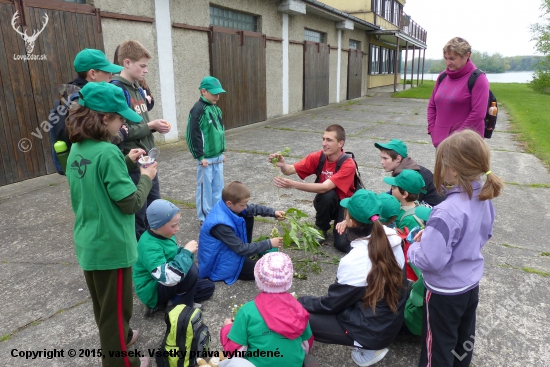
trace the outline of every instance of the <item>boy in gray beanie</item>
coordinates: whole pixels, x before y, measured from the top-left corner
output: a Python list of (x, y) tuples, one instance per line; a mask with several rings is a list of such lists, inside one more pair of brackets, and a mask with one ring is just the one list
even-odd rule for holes
[(183, 247), (178, 246), (175, 235), (179, 230), (179, 223), (181, 216), (179, 208), (167, 200), (157, 199), (150, 204), (146, 211), (147, 219), (150, 227), (140, 238), (137, 249), (138, 253), (138, 258), (133, 270), (133, 277), (136, 294), (146, 307), (145, 316), (149, 316), (158, 311), (164, 310), (169, 303), (173, 306), (183, 304), (193, 308), (195, 303), (210, 298), (214, 292), (215, 284), (209, 280), (198, 279), (198, 269), (194, 262), (194, 256), (198, 247), (197, 241), (190, 241)]

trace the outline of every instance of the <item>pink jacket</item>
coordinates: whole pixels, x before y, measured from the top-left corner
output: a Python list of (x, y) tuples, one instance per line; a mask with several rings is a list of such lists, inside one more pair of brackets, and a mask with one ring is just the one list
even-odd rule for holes
[(427, 111), (428, 127), (428, 132), (431, 136), (434, 147), (436, 147), (446, 138), (454, 132), (466, 129), (470, 129), (475, 131), (483, 137), (484, 135), (485, 124), (484, 119), (487, 112), (487, 106), (489, 94), (489, 83), (485, 74), (480, 75), (474, 85), (471, 94), (468, 88), (468, 80), (471, 74), (476, 70), (476, 66), (469, 59), (465, 66), (459, 70), (455, 71), (446, 70), (447, 76), (441, 83), (437, 82), (435, 86), (429, 102)]

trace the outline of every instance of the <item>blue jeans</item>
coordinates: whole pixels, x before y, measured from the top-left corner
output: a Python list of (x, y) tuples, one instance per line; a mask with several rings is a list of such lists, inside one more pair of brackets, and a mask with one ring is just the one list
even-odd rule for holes
[(197, 172), (196, 203), (197, 214), (199, 221), (204, 221), (207, 215), (212, 209), (215, 204), (221, 199), (222, 190), (224, 186), (223, 173), (223, 155), (213, 158), (205, 158), (208, 162), (208, 167), (203, 167), (198, 161)]

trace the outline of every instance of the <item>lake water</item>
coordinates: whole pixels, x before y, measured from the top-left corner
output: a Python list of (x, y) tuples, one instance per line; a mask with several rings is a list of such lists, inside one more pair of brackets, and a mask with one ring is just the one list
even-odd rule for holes
[[(495, 73), (497, 74), (488, 73), (486, 74), (488, 79), (490, 83), (527, 83), (531, 81), (533, 77), (533, 71), (520, 71), (522, 72), (517, 72)], [(424, 74), (424, 80), (430, 80), (435, 81), (439, 74)], [(407, 80), (410, 80), (411, 75), (410, 72), (407, 76)], [(418, 76), (415, 72), (414, 77), (415, 82)], [(420, 79), (423, 77), (420, 73)], [(404, 77), (402, 74), (402, 80)]]

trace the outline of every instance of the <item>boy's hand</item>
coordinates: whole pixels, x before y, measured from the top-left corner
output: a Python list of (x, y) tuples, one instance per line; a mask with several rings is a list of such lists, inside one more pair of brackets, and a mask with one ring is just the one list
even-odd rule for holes
[(153, 163), (149, 165), (146, 167), (140, 166), (140, 172), (142, 175), (146, 175), (150, 177), (152, 181), (155, 177), (156, 177), (158, 164), (157, 162), (153, 162)]
[(224, 322), (223, 326), (225, 326), (231, 324), (232, 324), (232, 323), (231, 319), (227, 318), (224, 320)]
[(286, 178), (280, 177), (275, 177), (273, 183), (274, 181), (274, 185), (279, 188), (283, 188), (287, 189), (289, 188), (293, 188), (294, 181)]
[(273, 163), (272, 161), (275, 157), (278, 161), (276, 162), (276, 166), (279, 167), (284, 167), (285, 165), (284, 157), (281, 154), (275, 153), (269, 155), (269, 162), (272, 163)]
[(208, 167), (208, 165), (209, 165), (207, 160), (205, 159), (201, 160), (199, 162), (202, 167)]
[(191, 252), (191, 253), (195, 253), (198, 249), (198, 242), (194, 240), (190, 241), (184, 246), (184, 250), (185, 249)]
[(283, 242), (283, 238), (281, 237), (277, 237), (270, 239), (272, 248), (280, 248), (282, 246)]
[(139, 149), (132, 149), (128, 154), (129, 157), (135, 164), (141, 155), (147, 154), (145, 150), (141, 149), (137, 148)]
[(274, 213), (276, 219), (280, 220), (284, 220), (285, 212), (283, 211), (275, 211), (275, 215)]
[(416, 234), (414, 238), (413, 237), (414, 242), (420, 242), (421, 240), (422, 234), (424, 230), (423, 228), (422, 230), (421, 230)]
[(152, 121), (148, 123), (148, 126), (150, 130), (155, 130), (160, 133), (164, 134), (168, 133), (171, 129), (171, 125), (165, 120), (161, 119), (157, 119)]
[(347, 227), (347, 223), (344, 219), (344, 221), (337, 223), (335, 229), (336, 227), (337, 232), (341, 235), (344, 233)]

